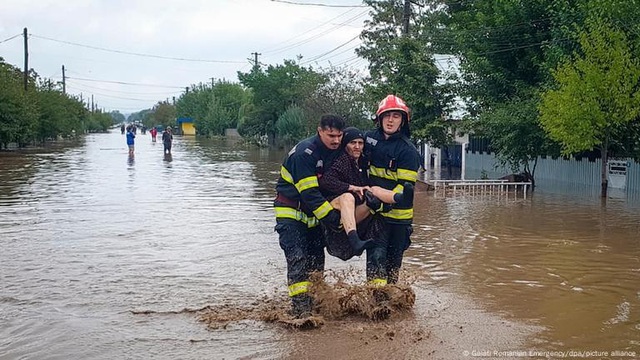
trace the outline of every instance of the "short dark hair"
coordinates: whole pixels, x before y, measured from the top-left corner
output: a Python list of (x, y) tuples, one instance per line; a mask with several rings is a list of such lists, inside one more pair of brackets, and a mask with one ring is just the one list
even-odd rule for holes
[(324, 129), (331, 128), (342, 131), (345, 126), (345, 120), (341, 117), (337, 115), (331, 114), (326, 114), (321, 117), (319, 126)]

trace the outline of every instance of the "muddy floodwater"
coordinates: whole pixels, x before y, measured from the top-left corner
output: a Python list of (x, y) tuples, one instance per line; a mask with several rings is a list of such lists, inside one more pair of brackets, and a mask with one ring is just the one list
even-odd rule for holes
[[(79, 143), (39, 150), (0, 153), (0, 359), (357, 359), (564, 358), (640, 358), (640, 201), (628, 196), (603, 202), (592, 192), (557, 193), (553, 187), (539, 189), (525, 197), (494, 195), (446, 195), (417, 190), (413, 242), (405, 257), (402, 277), (415, 293), (415, 305), (409, 311), (394, 312), (388, 320), (374, 322), (357, 315), (325, 320), (323, 327), (308, 331), (293, 330), (264, 318), (268, 307), (277, 312), (286, 306), (286, 264), (277, 240), (271, 206), (274, 184), (284, 152), (246, 147), (227, 141), (176, 137), (172, 157), (163, 156), (162, 143), (152, 143), (149, 135), (137, 134), (135, 158), (128, 158), (125, 137), (118, 132), (89, 135)], [(326, 266), (338, 278), (358, 286), (364, 281), (364, 257), (344, 262), (328, 256)]]

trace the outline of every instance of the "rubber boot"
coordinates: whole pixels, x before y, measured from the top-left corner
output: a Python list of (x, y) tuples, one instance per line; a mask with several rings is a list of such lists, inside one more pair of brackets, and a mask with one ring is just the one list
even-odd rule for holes
[(312, 313), (312, 309), (313, 301), (312, 297), (306, 293), (305, 293), (291, 297), (292, 305), (290, 313), (293, 317), (297, 319), (301, 319), (311, 317)]
[(367, 207), (375, 212), (379, 212), (382, 211), (383, 204), (381, 200), (374, 195), (371, 191), (367, 190), (364, 194), (365, 200)]
[(403, 185), (404, 188), (403, 193), (399, 193), (395, 194), (393, 198), (396, 204), (401, 204), (406, 201), (409, 201), (409, 199), (413, 199), (414, 193), (414, 189), (415, 189), (413, 184), (406, 181)]
[(349, 243), (353, 250), (356, 256), (360, 256), (364, 250), (373, 246), (375, 241), (369, 240), (364, 241), (360, 239), (358, 235), (356, 230), (351, 230), (347, 236)]
[(373, 294), (374, 306), (369, 315), (372, 320), (376, 321), (380, 321), (389, 318), (391, 311), (389, 304), (390, 297), (388, 293), (383, 289), (374, 289)]

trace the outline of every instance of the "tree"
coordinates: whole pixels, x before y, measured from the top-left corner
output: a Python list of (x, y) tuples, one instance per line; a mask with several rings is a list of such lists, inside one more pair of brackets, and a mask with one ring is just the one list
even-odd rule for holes
[(310, 94), (314, 93), (318, 87), (326, 81), (326, 77), (310, 68), (306, 68), (291, 60), (285, 60), (283, 65), (269, 65), (265, 71), (255, 67), (251, 72), (246, 73), (238, 72), (238, 77), (241, 84), (252, 90), (253, 112), (247, 115), (239, 129), (240, 134), (244, 136), (267, 135), (273, 139), (275, 135), (275, 124), (280, 115), (286, 111), (290, 106), (303, 104)]
[(326, 81), (318, 86), (314, 93), (309, 95), (305, 102), (301, 105), (307, 117), (306, 128), (307, 133), (313, 133), (317, 127), (318, 119), (324, 114), (330, 113), (339, 115), (343, 117), (349, 126), (355, 126), (361, 129), (369, 129), (373, 124), (369, 115), (372, 110), (369, 106), (366, 95), (364, 91), (364, 77), (358, 72), (345, 66), (341, 67), (332, 66), (326, 69), (320, 69), (319, 72), (325, 77)]
[(305, 137), (309, 134), (305, 125), (305, 113), (301, 107), (293, 105), (286, 110), (278, 119), (275, 124), (276, 130), (276, 134), (280, 142), (283, 146), (288, 145), (293, 145), (297, 142)]
[(630, 123), (637, 119), (640, 114), (640, 65), (624, 33), (605, 21), (596, 19), (589, 23), (586, 30), (580, 33), (579, 38), (581, 53), (574, 54), (573, 58), (560, 64), (553, 74), (558, 86), (543, 93), (539, 111), (542, 125), (549, 135), (560, 143), (564, 154), (574, 154), (581, 151), (596, 149), (600, 150), (602, 159), (601, 182), (601, 196), (606, 197), (608, 183), (606, 170), (609, 147), (627, 130)]
[(152, 116), (155, 124), (161, 124), (166, 127), (169, 126), (175, 126), (176, 120), (176, 111), (175, 106), (171, 105), (166, 101), (160, 101), (154, 106)]
[(405, 100), (412, 110), (412, 129), (436, 146), (443, 146), (442, 140), (449, 141), (446, 127), (431, 125), (439, 120), (453, 97), (446, 92), (447, 87), (438, 83), (439, 72), (435, 62), (431, 38), (434, 30), (433, 22), (424, 20), (429, 19), (427, 14), (433, 9), (420, 10), (416, 13), (415, 7), (409, 1), (389, 0), (382, 1), (372, 0), (364, 0), (372, 9), (371, 13), (372, 19), (366, 22), (366, 29), (360, 34), (364, 44), (356, 49), (356, 53), (369, 61), (370, 78), (365, 88), (368, 94), (371, 104), (375, 104), (389, 94), (396, 94)]
[(39, 114), (37, 106), (33, 98), (33, 92), (25, 92), (23, 87), (21, 70), (7, 63), (0, 57), (0, 142), (6, 149), (9, 143), (14, 142), (21, 144), (27, 143), (34, 136)]
[(526, 181), (532, 181), (532, 188), (535, 188), (535, 171), (538, 157), (549, 153), (554, 145), (548, 138), (538, 122), (538, 116), (537, 112), (538, 98), (533, 95), (524, 99), (516, 99), (499, 105), (490, 112), (483, 113), (477, 121), (469, 122), (473, 126), (473, 133), (490, 139), (490, 148), (495, 154), (499, 166), (510, 168), (512, 172), (523, 172)]

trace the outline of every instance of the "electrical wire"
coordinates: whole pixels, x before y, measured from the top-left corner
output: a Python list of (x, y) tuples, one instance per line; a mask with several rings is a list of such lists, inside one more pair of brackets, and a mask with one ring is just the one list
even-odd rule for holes
[(291, 1), (283, 0), (270, 0), (273, 2), (283, 3), (293, 5), (313, 6), (324, 7), (345, 8), (357, 8), (368, 7), (365, 5), (338, 5), (334, 4), (314, 3), (304, 3)]
[(107, 83), (111, 83), (124, 85), (139, 86), (157, 87), (160, 88), (173, 88), (184, 89), (184, 87), (177, 86), (163, 85), (154, 84), (132, 83), (116, 81), (101, 80), (93, 79), (82, 78), (72, 77), (66, 77), (69, 79), (84, 81), (98, 82)]
[(0, 41), (0, 44), (11, 40), (22, 35), (23, 34), (19, 34), (15, 35), (4, 40)]
[(183, 61), (195, 62), (218, 63), (229, 63), (244, 64), (245, 61), (217, 60), (198, 59), (182, 58), (171, 57), (149, 54), (137, 53), (119, 50), (105, 48), (89, 45), (82, 44), (61, 40), (51, 38), (37, 35), (33, 34), (28, 34), (31, 36), (37, 38), (60, 43), (87, 48), (104, 51), (136, 56), (154, 58), (170, 60)]

